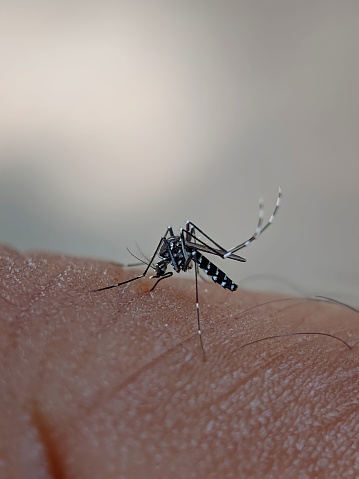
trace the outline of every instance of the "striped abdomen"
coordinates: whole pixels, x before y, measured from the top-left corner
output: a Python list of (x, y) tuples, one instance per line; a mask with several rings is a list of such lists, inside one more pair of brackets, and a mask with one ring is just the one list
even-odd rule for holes
[(214, 282), (220, 284), (224, 288), (233, 291), (237, 290), (238, 286), (222, 271), (198, 251), (194, 251), (192, 254), (196, 256), (197, 263), (200, 268), (203, 269), (206, 274), (210, 276)]

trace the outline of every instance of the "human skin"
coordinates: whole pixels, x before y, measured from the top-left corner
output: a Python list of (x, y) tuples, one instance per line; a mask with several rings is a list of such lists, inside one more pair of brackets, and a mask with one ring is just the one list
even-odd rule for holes
[[(252, 307), (281, 296), (237, 290), (234, 294), (211, 283), (199, 282), (203, 342), (206, 354), (205, 362), (196, 329), (194, 280), (174, 278), (161, 282), (153, 293), (149, 292), (154, 280), (142, 279), (125, 286), (95, 293), (94, 289), (127, 279), (139, 273), (107, 262), (43, 253), (20, 253), (8, 247), (1, 247), (0, 257), (0, 477), (17, 479), (208, 478), (354, 478), (359, 476), (359, 408), (358, 404), (359, 378), (359, 314), (341, 306), (297, 299), (279, 301)], [(349, 343), (351, 350), (336, 339), (318, 335), (282, 337), (240, 347), (254, 340), (278, 334), (315, 331), (336, 335)]]

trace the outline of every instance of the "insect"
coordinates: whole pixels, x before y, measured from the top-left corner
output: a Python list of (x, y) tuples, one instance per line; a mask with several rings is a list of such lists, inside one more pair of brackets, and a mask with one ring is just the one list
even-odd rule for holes
[[(274, 210), (267, 223), (263, 226), (263, 219), (264, 205), (262, 200), (259, 201), (259, 219), (254, 233), (250, 238), (234, 247), (226, 249), (211, 238), (192, 222), (187, 220), (184, 228), (180, 228), (179, 234), (175, 235), (172, 227), (168, 226), (165, 233), (161, 238), (151, 258), (144, 261), (134, 256), (147, 266), (143, 273), (130, 279), (94, 290), (93, 293), (121, 286), (145, 277), (150, 268), (154, 270), (155, 274), (149, 277), (158, 279), (150, 291), (153, 291), (159, 282), (174, 275), (172, 271), (166, 271), (170, 265), (176, 273), (185, 272), (194, 266), (197, 322), (197, 329), (203, 353), (204, 349), (201, 334), (201, 328), (199, 304), (198, 281), (199, 269), (203, 270), (205, 274), (209, 275), (214, 282), (231, 291), (236, 291), (238, 287), (225, 273), (206, 257), (203, 253), (215, 255), (223, 259), (229, 259), (245, 263), (246, 259), (235, 253), (248, 246), (261, 235), (272, 223), (279, 209), (283, 190), (280, 187)], [(207, 242), (200, 238), (197, 234), (201, 235)], [(154, 262), (157, 255), (160, 259)]]

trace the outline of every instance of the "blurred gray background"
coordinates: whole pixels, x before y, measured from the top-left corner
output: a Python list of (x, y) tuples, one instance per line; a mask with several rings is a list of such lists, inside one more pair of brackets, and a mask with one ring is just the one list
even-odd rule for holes
[[(217, 261), (232, 278), (249, 287), (290, 290), (292, 282), (308, 293), (327, 294), (357, 304), (359, 280), (359, 99), (359, 2), (322, 0), (300, 1), (202, 1), (180, 2), (153, 0), (141, 2), (124, 1), (112, 2), (0, 2), (0, 240), (22, 249), (41, 249), (106, 258), (116, 261), (132, 261), (125, 247), (136, 249), (135, 242), (149, 256), (169, 224), (177, 230), (189, 218), (225, 247), (232, 247), (252, 235), (257, 221), (259, 195), (264, 197), (267, 218), (275, 204), (279, 184), (284, 192), (282, 207), (272, 227), (243, 254), (249, 261), (245, 264)], [(286, 278), (278, 283), (275, 275)]]

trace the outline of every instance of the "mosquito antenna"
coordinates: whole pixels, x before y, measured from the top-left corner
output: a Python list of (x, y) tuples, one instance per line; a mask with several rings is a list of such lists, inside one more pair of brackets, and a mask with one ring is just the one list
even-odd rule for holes
[(294, 333), (289, 333), (270, 336), (252, 341), (243, 345), (236, 349), (238, 350), (248, 346), (268, 340), (272, 339), (302, 335), (316, 335), (328, 337), (336, 340), (339, 341), (344, 344), (347, 348), (351, 350), (352, 348), (347, 342), (340, 338), (334, 335), (328, 333), (318, 332), (298, 332)]
[(148, 263), (147, 263), (142, 259), (137, 256), (128, 248), (126, 248), (130, 255), (132, 256), (139, 261), (140, 261), (140, 264), (147, 264), (148, 266)]
[(140, 258), (136, 255), (128, 248), (127, 249), (127, 250), (130, 254), (132, 256), (143, 264), (147, 264), (145, 265), (150, 266), (153, 268), (153, 266), (154, 265), (150, 264), (150, 260), (147, 257), (146, 259), (147, 261), (143, 260), (145, 259)]
[[(145, 264), (149, 264), (151, 261), (148, 257), (148, 256), (143, 253), (139, 246), (137, 242), (135, 242), (137, 249), (143, 259), (145, 259), (147, 263)], [(150, 265), (153, 267), (153, 264)]]

